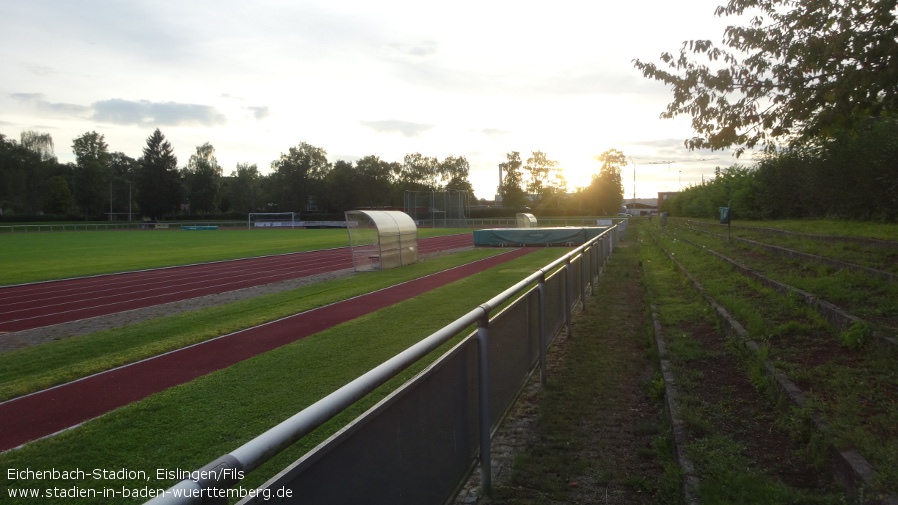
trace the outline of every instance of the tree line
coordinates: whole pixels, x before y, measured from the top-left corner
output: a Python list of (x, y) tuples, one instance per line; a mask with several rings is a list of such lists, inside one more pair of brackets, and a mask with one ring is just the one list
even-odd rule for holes
[(74, 163), (59, 163), (54, 154), (53, 140), (49, 134), (30, 131), (23, 132), (19, 143), (0, 134), (0, 207), (5, 215), (26, 216), (47, 215), (88, 219), (105, 219), (107, 213), (142, 215), (144, 219), (163, 219), (187, 213), (194, 216), (311, 210), (323, 214), (338, 214), (354, 208), (401, 207), (405, 190), (472, 190), (468, 177), (470, 166), (464, 157), (450, 156), (442, 160), (417, 153), (406, 155), (402, 162), (388, 162), (372, 154), (353, 163), (346, 161), (327, 162), (326, 150), (303, 142), (290, 148), (271, 163), (271, 174), (262, 174), (256, 164), (240, 163), (227, 176), (217, 160), (214, 147), (209, 143), (198, 146), (185, 165), (180, 168), (171, 144), (157, 128), (148, 138), (139, 158), (134, 159), (121, 152), (111, 152), (102, 134), (88, 132), (73, 140)]
[[(20, 142), (0, 135), (0, 214), (7, 218), (106, 219), (108, 213), (160, 220), (180, 216), (244, 216), (249, 212), (301, 212), (307, 215), (338, 216), (347, 210), (362, 208), (402, 208), (405, 191), (466, 190), (473, 198), (473, 189), (469, 179), (470, 166), (465, 156), (448, 156), (442, 160), (417, 153), (407, 154), (401, 162), (387, 161), (373, 154), (353, 162), (340, 160), (330, 164), (324, 149), (302, 142), (290, 148), (270, 164), (270, 173), (264, 175), (256, 164), (240, 163), (226, 176), (215, 155), (215, 149), (209, 142), (199, 146), (181, 168), (170, 143), (158, 128), (148, 138), (138, 159), (110, 150), (103, 135), (90, 131), (73, 140), (74, 163), (60, 163), (55, 156), (51, 134), (29, 131), (21, 132)], [(540, 151), (535, 151), (524, 163), (518, 152), (509, 153), (503, 167), (505, 178), (500, 195), (505, 199), (499, 213), (507, 214), (526, 209), (549, 214), (616, 214), (624, 197), (619, 173), (627, 158), (613, 149), (598, 157), (604, 163), (590, 186), (570, 195), (559, 164)]]
[(850, 131), (840, 132), (824, 145), (792, 149), (763, 157), (752, 167), (735, 165), (725, 169), (718, 169), (713, 180), (687, 188), (666, 203), (662, 209), (672, 214), (693, 217), (714, 217), (721, 206), (732, 206), (732, 218), (751, 219), (781, 219), (828, 218), (898, 222), (898, 120), (890, 118), (872, 119)]

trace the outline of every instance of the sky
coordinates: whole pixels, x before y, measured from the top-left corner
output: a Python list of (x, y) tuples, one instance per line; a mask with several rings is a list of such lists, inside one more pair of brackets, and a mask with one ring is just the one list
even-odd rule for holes
[(659, 118), (672, 96), (664, 84), (646, 79), (633, 66), (633, 59), (659, 64), (661, 52), (675, 53), (686, 39), (709, 39), (718, 44), (730, 19), (715, 17), (714, 10), (724, 0), (556, 0), (552, 2), (488, 0), (442, 2), (395, 0), (255, 0), (247, 3), (224, 0), (32, 0), (4, 3), (0, 31), (0, 133), (16, 140), (26, 129), (51, 134), (59, 161), (73, 161), (72, 140), (90, 131), (102, 134), (110, 149), (137, 158), (156, 127), (172, 145), (182, 168), (199, 145), (210, 142), (226, 176), (240, 163), (256, 164), (261, 172), (270, 174), (270, 163), (302, 141), (325, 150), (330, 161), (355, 161), (370, 154), (399, 163), (409, 152), (431, 157), (463, 156), (469, 161), (476, 198), (493, 199), (499, 182), (498, 165), (514, 150), (525, 160), (535, 151), (542, 151), (562, 168), (569, 189), (586, 186), (601, 164), (594, 158), (610, 148), (623, 152), (631, 162), (622, 172), (625, 199), (655, 197), (659, 191), (675, 191), (714, 176), (714, 168), (740, 163), (729, 151), (688, 151), (682, 143), (693, 134), (688, 117)]

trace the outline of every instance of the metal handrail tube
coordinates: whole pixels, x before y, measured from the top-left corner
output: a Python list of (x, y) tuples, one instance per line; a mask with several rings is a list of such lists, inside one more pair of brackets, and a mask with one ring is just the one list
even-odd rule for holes
[[(265, 457), (270, 451), (262, 451), (251, 441), (231, 453), (244, 464), (244, 471), (251, 471), (285, 447), (291, 444), (342, 410), (389, 380), (405, 368), (441, 345), (470, 325), (476, 323), (519, 293), (523, 289), (542, 278), (574, 255), (579, 254), (585, 244), (546, 266), (510, 287), (470, 312), (388, 360), (292, 417), (259, 436), (256, 440), (281, 439), (281, 431), (297, 427), (305, 432), (296, 434), (295, 439), (284, 440), (285, 444), (272, 446), (275, 452)], [(321, 417), (314, 426), (306, 430), (303, 425), (303, 413), (307, 410), (313, 410), (309, 420), (314, 422), (317, 417)], [(246, 463), (262, 457), (266, 459), (252, 466)], [(349, 396), (342, 401), (339, 399), (345, 395)]]
[[(255, 469), (327, 421), (331, 418), (398, 374), (408, 366), (429, 353), (489, 313), (480, 306), (381, 364), (231, 452), (207, 465), (202, 469), (216, 468), (216, 462), (233, 458), (232, 467), (247, 473)], [(176, 495), (175, 490), (186, 490), (202, 488), (200, 484), (186, 478), (165, 493), (155, 497), (146, 503), (151, 505), (194, 503), (204, 503), (200, 501), (186, 501)], [(215, 487), (214, 480), (205, 483)]]
[(397, 375), (410, 365), (428, 354), (488, 313), (480, 306), (352, 381), (298, 413), (233, 451), (231, 455), (243, 464), (244, 471), (251, 471), (325, 422), (372, 391)]
[[(204, 466), (198, 473), (220, 476), (243, 475), (255, 469), (359, 400), (473, 324), (478, 323), (484, 343), (488, 335), (487, 330), (490, 314), (536, 281), (544, 288), (546, 276), (561, 266), (565, 269), (565, 286), (566, 298), (570, 298), (571, 258), (581, 254), (587, 247), (598, 242), (615, 228), (611, 228), (540, 269), (469, 312), (379, 365), (229, 453)], [(198, 480), (185, 479), (170, 488), (166, 493), (158, 495), (146, 503), (154, 505), (198, 503), (219, 503), (203, 494), (201, 490), (210, 488), (223, 489), (231, 487), (239, 482), (239, 478), (218, 477)], [(566, 300), (567, 324), (570, 332), (570, 304)], [(224, 468), (236, 469), (240, 472), (227, 472), (213, 471)], [(541, 295), (540, 310), (544, 312), (545, 294)], [(489, 428), (485, 437), (489, 439)]]

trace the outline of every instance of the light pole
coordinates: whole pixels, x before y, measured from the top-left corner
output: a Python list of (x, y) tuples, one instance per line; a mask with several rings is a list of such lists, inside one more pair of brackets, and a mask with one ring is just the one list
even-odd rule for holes
[(633, 197), (632, 199), (630, 213), (635, 209), (636, 192), (636, 164), (632, 157), (628, 157), (633, 165)]

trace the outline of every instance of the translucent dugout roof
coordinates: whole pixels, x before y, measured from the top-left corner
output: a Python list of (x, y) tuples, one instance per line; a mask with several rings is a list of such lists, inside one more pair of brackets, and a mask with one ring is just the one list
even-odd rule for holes
[(356, 210), (345, 212), (355, 271), (388, 269), (411, 264), (417, 262), (418, 251), (417, 244), (417, 226), (410, 216), (400, 211)]
[(537, 227), (537, 219), (533, 214), (529, 213), (516, 213), (516, 224), (518, 228), (533, 228)]

